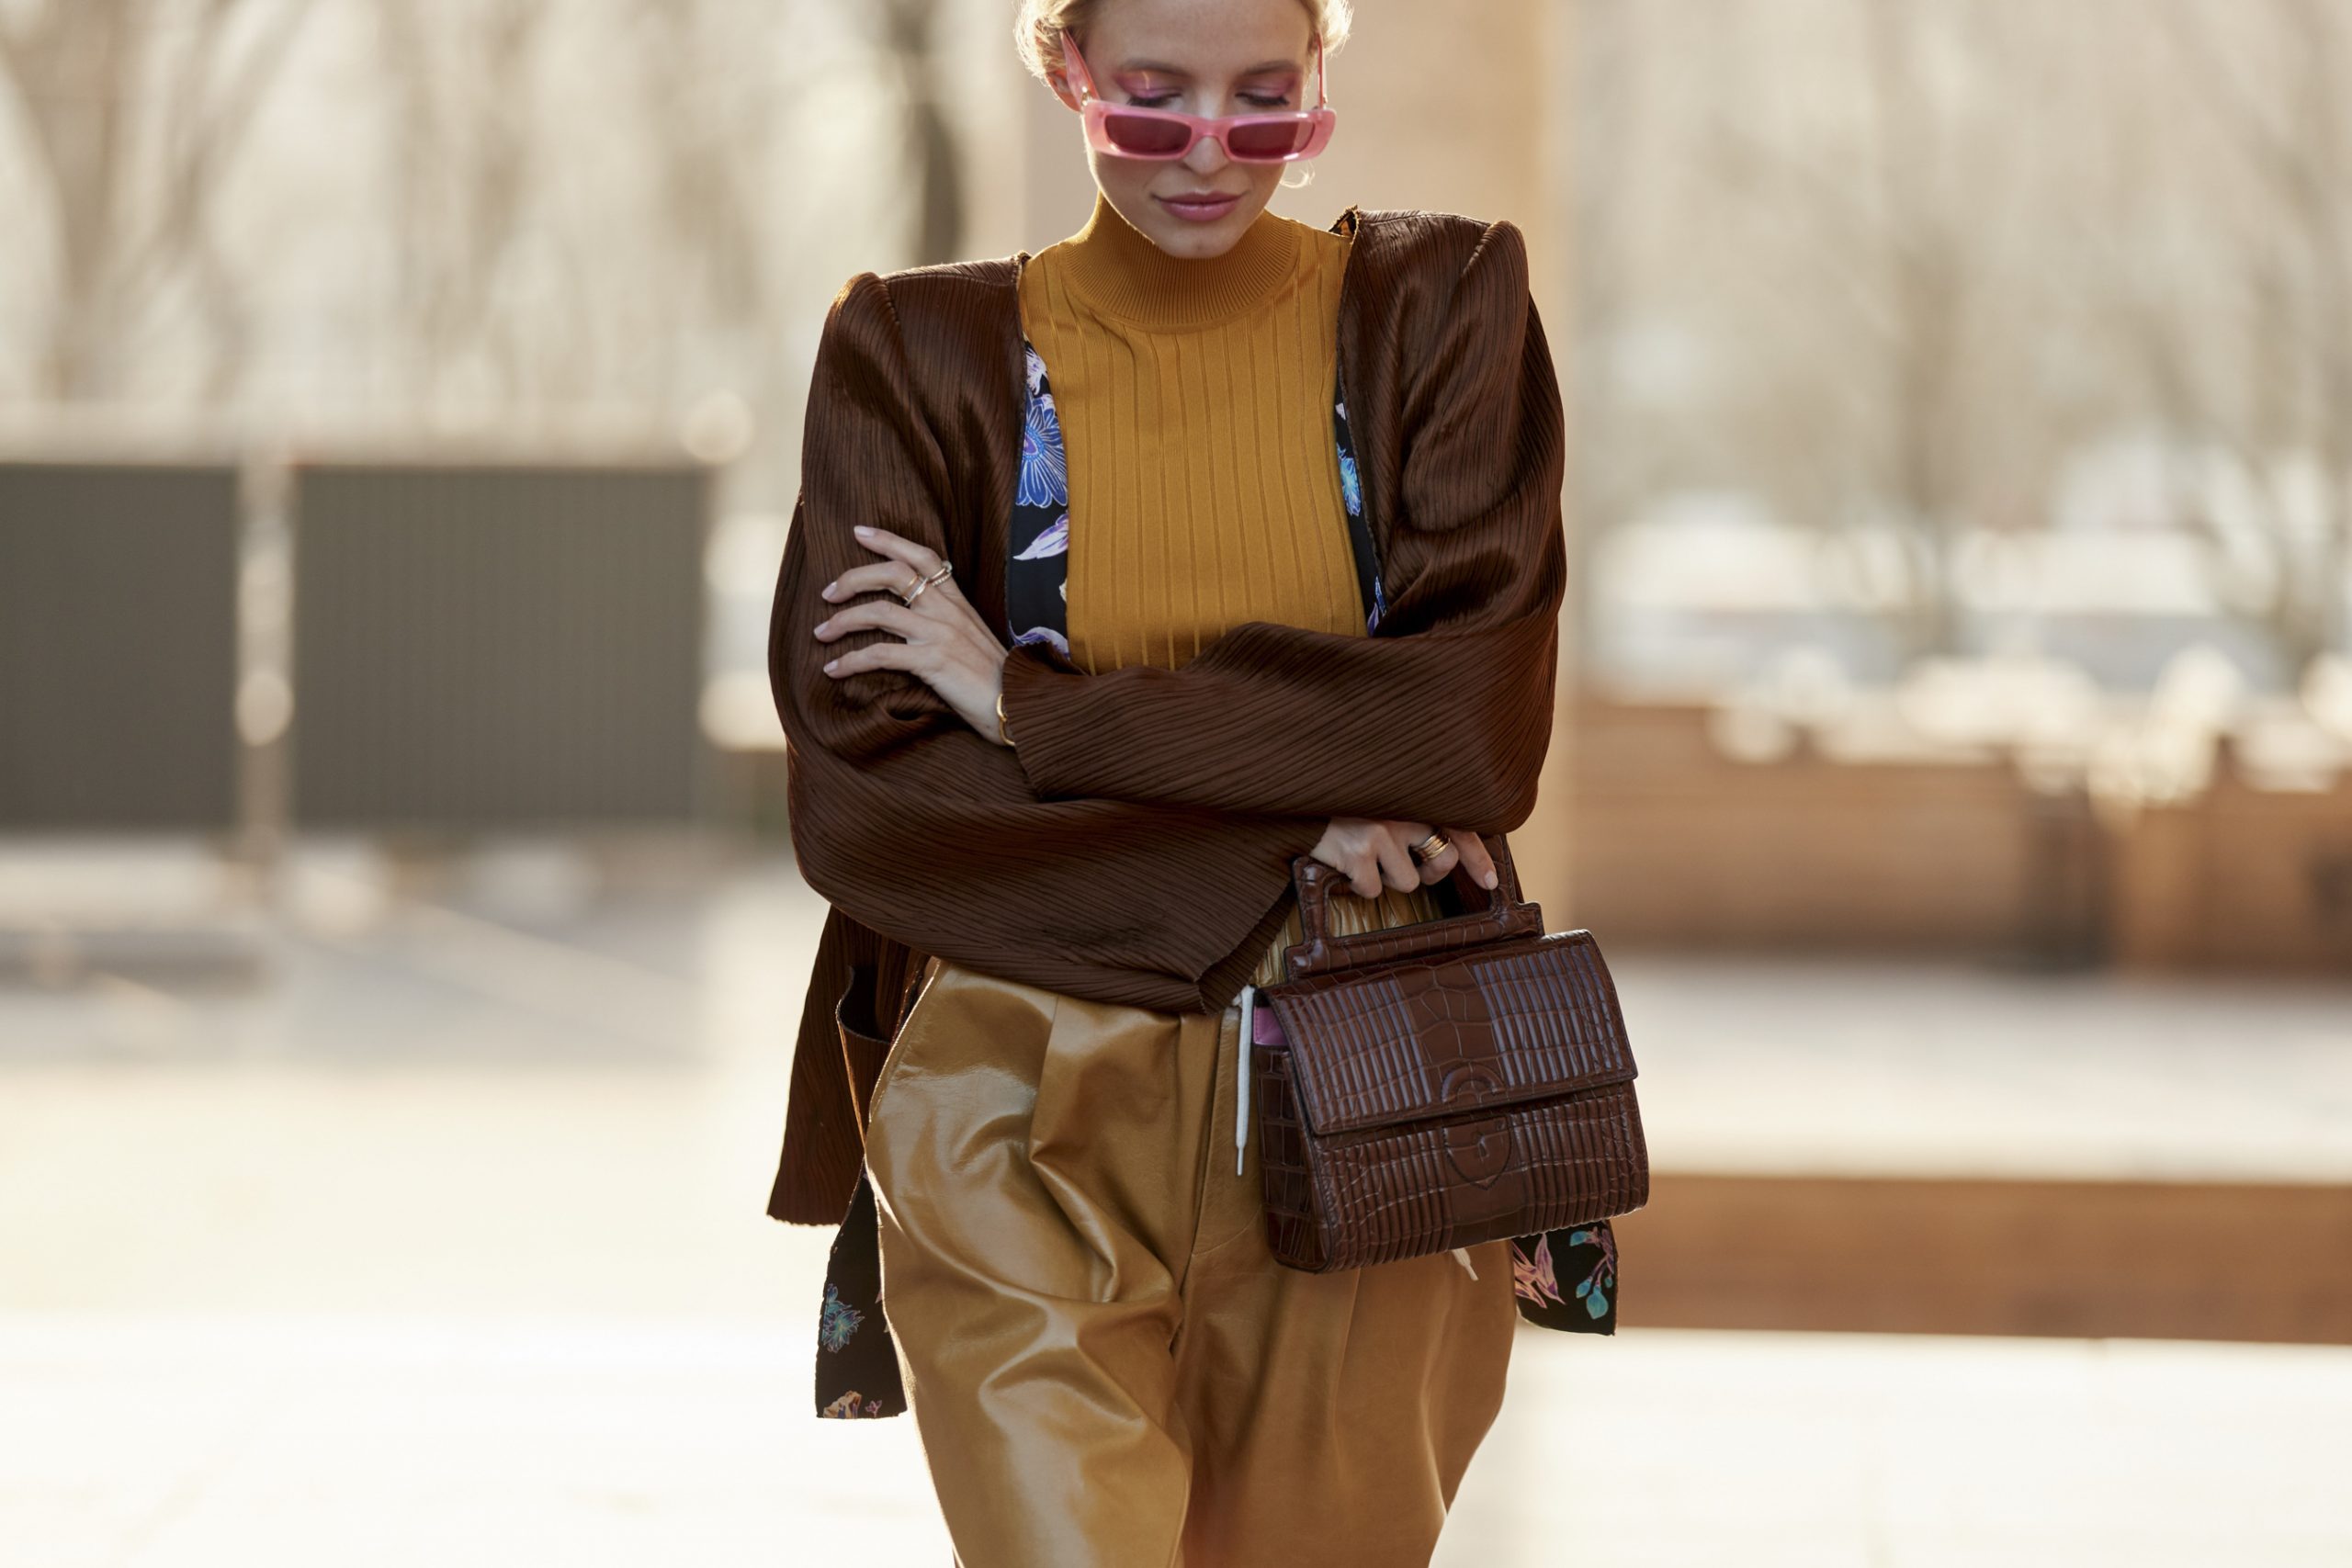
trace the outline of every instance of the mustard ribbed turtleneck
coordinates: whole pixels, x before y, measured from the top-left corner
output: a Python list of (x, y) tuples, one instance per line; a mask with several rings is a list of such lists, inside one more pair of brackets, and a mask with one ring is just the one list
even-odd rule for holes
[[(1172, 256), (1125, 219), (1099, 190), (1088, 221), (1076, 234), (1039, 254), (1024, 276), (1024, 307), (1035, 299), (1050, 314), (1057, 310), (1046, 296), (1028, 292), (1054, 275), (1069, 282), (1095, 313), (1145, 330), (1179, 333), (1228, 324), (1246, 315), (1280, 311), (1286, 303), (1302, 318), (1329, 315), (1336, 325), (1338, 274), (1345, 260), (1348, 239), (1262, 211), (1225, 254), (1208, 257)], [(1329, 283), (1329, 312), (1317, 309), (1324, 300), (1322, 283)]]
[[(1262, 211), (1226, 254), (1202, 259), (1170, 255), (1098, 194), (1091, 217), (1077, 233), (1035, 254), (1023, 267), (1019, 290), (1023, 329), (1046, 365), (1063, 435), (1071, 512), (1065, 593), (1071, 660), (1090, 673), (1140, 663), (1178, 669), (1229, 627), (1254, 619), (1363, 636), (1363, 614), (1349, 542), (1333, 432), (1338, 310), (1350, 238)], [(1440, 911), (1425, 889), (1334, 900), (1334, 929), (1341, 934), (1430, 918)], [(1300, 939), (1296, 911), (1261, 962), (1256, 984), (1281, 979), (1280, 950)], [(1278, 745), (1281, 738), (1235, 734), (1234, 745)]]
[(1254, 618), (1361, 634), (1363, 615), (1347, 536), (1330, 416), (1338, 307), (1349, 239), (1263, 211), (1224, 255), (1196, 259), (1167, 254), (1098, 194), (1091, 219), (1078, 233), (1036, 254), (1023, 268), (1020, 291), (1024, 327), (1047, 368), (1063, 434), (1070, 491), (1071, 543), (1066, 583), (1071, 659), (1091, 672), (1142, 662), (1177, 669), (1228, 627)]

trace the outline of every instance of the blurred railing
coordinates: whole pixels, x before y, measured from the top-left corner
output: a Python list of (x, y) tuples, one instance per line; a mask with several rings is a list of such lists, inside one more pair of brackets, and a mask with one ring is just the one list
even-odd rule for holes
[(0, 462), (0, 830), (230, 830), (237, 820), (239, 747), (233, 714), (238, 671), (239, 477), (230, 465)]
[[(619, 830), (700, 830), (742, 818), (739, 789), (718, 767), (703, 728), (713, 469), (687, 460), (505, 460), (471, 453), (328, 462), (0, 461), (0, 842), (12, 841), (14, 873), (0, 884), (0, 972), (27, 971), (54, 981), (93, 970), (255, 971), (282, 846), (297, 828), (374, 834), (404, 857), (491, 833), (546, 831), (589, 842)], [(145, 855), (153, 869), (74, 878), (64, 864)]]
[(708, 477), (703, 468), (351, 464), (300, 466), (294, 472), (292, 819), (303, 828), (566, 828), (699, 819), (708, 805), (708, 756), (698, 727), (706, 617), (703, 563), (709, 512)]

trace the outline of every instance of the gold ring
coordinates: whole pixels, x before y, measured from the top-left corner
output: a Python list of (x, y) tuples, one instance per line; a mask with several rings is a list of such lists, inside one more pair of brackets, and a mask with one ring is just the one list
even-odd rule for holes
[(903, 604), (910, 606), (914, 601), (928, 586), (952, 574), (952, 563), (943, 563), (939, 570), (912, 583), (908, 591), (901, 594)]
[(1441, 834), (1433, 831), (1412, 846), (1412, 852), (1425, 861), (1434, 860), (1451, 846), (1449, 841)]

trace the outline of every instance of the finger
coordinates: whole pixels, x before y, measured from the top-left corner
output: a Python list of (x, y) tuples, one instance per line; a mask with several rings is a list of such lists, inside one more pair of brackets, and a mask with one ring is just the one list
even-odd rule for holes
[(903, 637), (913, 637), (928, 629), (930, 619), (922, 612), (895, 600), (868, 600), (839, 610), (811, 629), (820, 640), (831, 641), (857, 629), (875, 628), (888, 631)]
[(1443, 880), (1453, 870), (1456, 858), (1451, 846), (1432, 859), (1421, 860), (1412, 854), (1412, 849), (1427, 839), (1434, 829), (1430, 823), (1398, 818), (1388, 823), (1401, 844), (1407, 847), (1409, 863), (1414, 869), (1415, 882), (1408, 886), (1430, 886)]
[(1434, 830), (1448, 840), (1446, 847), (1434, 856), (1421, 860), (1417, 863), (1421, 886), (1431, 886), (1443, 881), (1452, 874), (1461, 857), (1461, 851), (1450, 833), (1428, 826), (1417, 825), (1418, 829), (1407, 842), (1420, 843)]
[(1331, 847), (1333, 858), (1317, 857), (1348, 880), (1350, 892), (1360, 897), (1376, 897), (1381, 890), (1377, 856), (1369, 848), (1344, 849), (1336, 844)]
[[(922, 578), (914, 568), (896, 558), (868, 563), (847, 570), (820, 590), (820, 597), (830, 601), (843, 601), (863, 592), (887, 591), (902, 602)], [(963, 599), (953, 576), (935, 578), (911, 606), (920, 610), (925, 599), (935, 599), (944, 595)]]
[(865, 563), (846, 570), (820, 591), (820, 596), (828, 600), (844, 600), (864, 592), (886, 591), (901, 597), (920, 580), (912, 567), (895, 558)]
[(1422, 882), (1420, 872), (1403, 837), (1392, 830), (1378, 834), (1376, 840), (1377, 860), (1386, 886), (1402, 891), (1420, 886)]
[(1460, 853), (1462, 863), (1468, 867), (1473, 878), (1479, 886), (1492, 889), (1498, 885), (1498, 875), (1491, 852), (1479, 834), (1466, 830), (1449, 830), (1446, 835)]
[(927, 576), (937, 570), (943, 558), (931, 547), (885, 529), (860, 525), (854, 530), (860, 543), (870, 548), (914, 568), (922, 575)]
[(843, 653), (827, 661), (823, 667), (828, 675), (839, 678), (872, 670), (898, 670), (923, 678), (915, 652), (904, 641), (884, 640)]

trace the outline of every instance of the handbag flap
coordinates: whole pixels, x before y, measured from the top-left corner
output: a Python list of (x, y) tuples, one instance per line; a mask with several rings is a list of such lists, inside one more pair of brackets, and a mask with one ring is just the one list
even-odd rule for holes
[(1497, 1107), (1631, 1079), (1636, 1075), (1612, 981), (1590, 931), (1578, 930), (1499, 942), (1461, 951), (1324, 973), (1261, 988), (1261, 1000), (1272, 1006), (1290, 1047), (1291, 1073), (1307, 1125), (1317, 1136)]

